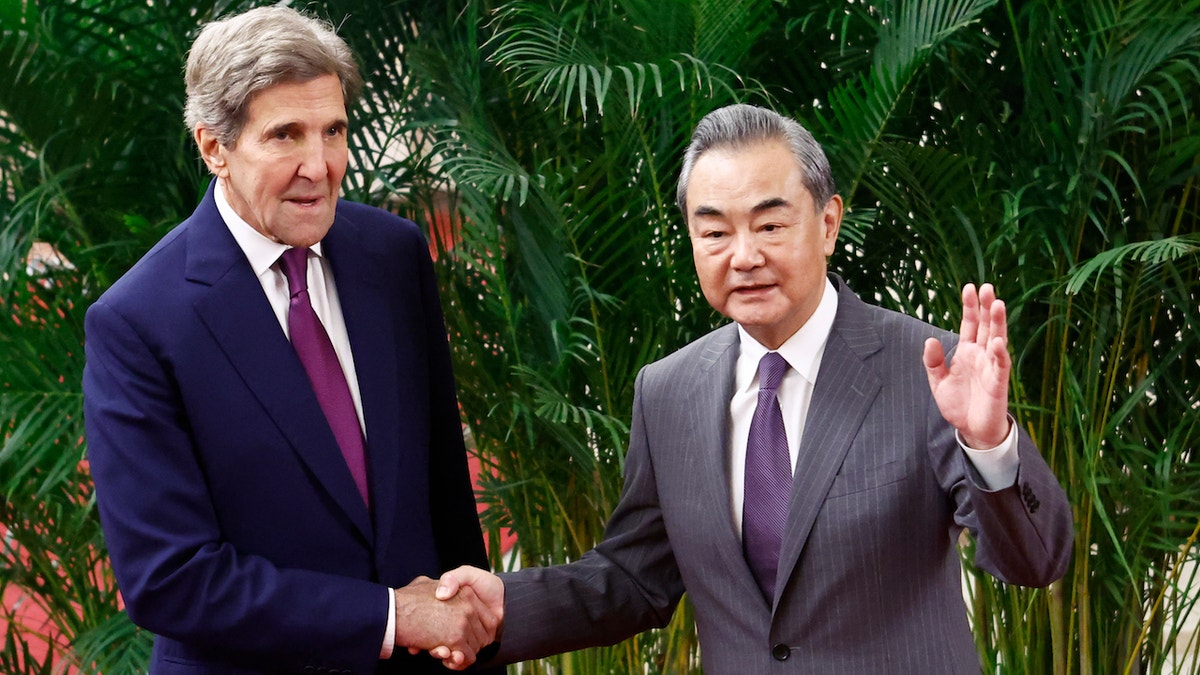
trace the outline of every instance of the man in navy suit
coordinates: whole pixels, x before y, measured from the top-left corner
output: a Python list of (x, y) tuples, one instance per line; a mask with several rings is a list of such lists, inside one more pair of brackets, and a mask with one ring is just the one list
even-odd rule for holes
[(1063, 576), (1072, 548), (1072, 513), (1065, 494), (1031, 440), (1008, 413), (1009, 358), (1005, 307), (990, 284), (965, 286), (959, 335), (863, 302), (826, 265), (835, 249), (843, 212), (824, 152), (803, 126), (770, 110), (739, 104), (713, 111), (700, 122), (684, 157), (678, 194), (705, 300), (733, 321), (642, 370), (637, 382), (623, 494), (599, 546), (571, 564), (500, 575), (462, 569), (445, 574), (443, 596), (467, 585), (505, 616), (504, 637), (497, 660), (512, 661), (613, 642), (667, 622), (685, 590), (693, 603), (705, 673), (956, 674), (980, 671), (963, 601), (957, 543), (964, 528), (976, 538), (975, 564), (1010, 583), (1042, 587)]
[(86, 322), (85, 412), (90, 463), (111, 560), (132, 621), (156, 634), (151, 673), (438, 672), (443, 665), (421, 651), (445, 644), (438, 655), (454, 668), (465, 667), (493, 637), (500, 617), (471, 594), (436, 601), (432, 578), (459, 565), (487, 565), (468, 471), (443, 319), (426, 242), (415, 224), (378, 209), (338, 200), (347, 161), (347, 108), (362, 86), (351, 52), (329, 26), (284, 7), (260, 8), (204, 27), (188, 57), (186, 120), (214, 180), (196, 211), (165, 237), (89, 309)]

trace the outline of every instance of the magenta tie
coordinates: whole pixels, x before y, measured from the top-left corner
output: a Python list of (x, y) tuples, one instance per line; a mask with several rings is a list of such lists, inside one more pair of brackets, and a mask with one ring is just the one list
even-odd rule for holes
[(280, 266), (288, 281), (290, 296), (288, 322), (291, 342), (305, 369), (320, 405), (327, 419), (364, 502), (370, 505), (365, 460), (365, 443), (356, 411), (344, 373), (327, 333), (312, 307), (307, 286), (307, 248), (293, 247), (284, 252), (279, 260)]
[(785, 359), (777, 353), (769, 352), (760, 360), (758, 401), (749, 430), (745, 468), (743, 519), (743, 543), (745, 555), (753, 573), (768, 603), (773, 601), (783, 533), (785, 529), (793, 479), (785, 429), (776, 391), (789, 367)]

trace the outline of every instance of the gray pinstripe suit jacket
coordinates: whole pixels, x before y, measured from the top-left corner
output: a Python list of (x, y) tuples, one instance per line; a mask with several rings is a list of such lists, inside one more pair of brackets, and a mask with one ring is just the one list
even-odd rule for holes
[(686, 588), (694, 607), (706, 673), (978, 673), (979, 667), (963, 604), (956, 540), (964, 526), (976, 537), (976, 563), (1006, 582), (1043, 587), (1063, 574), (1071, 552), (1072, 516), (1065, 494), (1027, 435), (1019, 436), (1020, 471), (1016, 485), (996, 492), (985, 491), (931, 397), (921, 360), (923, 338), (936, 335), (949, 347), (956, 337), (913, 318), (866, 304), (834, 276), (839, 307), (815, 387), (798, 461), (775, 598), (770, 604), (762, 596), (745, 561), (730, 508), (728, 414), (739, 342), (736, 327), (727, 324), (639, 373), (623, 495), (601, 544), (574, 564), (506, 574), (506, 622), (498, 660), (508, 662), (617, 641), (650, 627), (665, 625)]

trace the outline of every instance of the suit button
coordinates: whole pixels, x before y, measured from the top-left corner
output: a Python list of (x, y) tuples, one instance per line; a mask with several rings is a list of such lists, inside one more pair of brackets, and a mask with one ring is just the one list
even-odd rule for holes
[(772, 647), (772, 657), (776, 660), (781, 662), (787, 660), (790, 656), (790, 649), (786, 644), (778, 643)]
[(1029, 511), (1032, 515), (1036, 513), (1041, 505), (1029, 483), (1028, 482), (1023, 485), (1022, 491), (1022, 495)]

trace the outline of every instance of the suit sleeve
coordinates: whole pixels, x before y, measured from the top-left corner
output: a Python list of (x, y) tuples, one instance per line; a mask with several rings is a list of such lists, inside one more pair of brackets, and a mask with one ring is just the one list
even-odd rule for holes
[(1015, 484), (1002, 489), (990, 491), (955, 439), (954, 432), (931, 401), (930, 433), (936, 445), (948, 448), (939, 464), (942, 481), (951, 483), (949, 490), (956, 503), (955, 522), (970, 529), (976, 543), (975, 564), (1005, 582), (1032, 587), (1045, 587), (1064, 575), (1071, 556), (1073, 541), (1073, 516), (1066, 494), (1029, 436), (1018, 426), (1016, 439), (1019, 467)]
[(387, 594), (383, 586), (330, 574), (278, 567), (262, 557), (241, 554), (223, 538), (173, 375), (126, 319), (102, 300), (91, 307), (86, 317), (87, 357), (83, 386), (89, 459), (109, 551), (132, 620), (152, 632), (228, 655), (244, 654), (247, 659), (268, 658), (281, 670), (298, 670), (308, 666), (337, 667), (369, 672), (376, 662), (387, 614)]
[(589, 647), (612, 644), (648, 629), (666, 625), (685, 591), (660, 512), (654, 466), (648, 444), (643, 415), (645, 369), (638, 376), (623, 494), (606, 528), (605, 540), (575, 563), (551, 567), (526, 569), (502, 576), (505, 583), (505, 627), (498, 660), (508, 663)]
[(489, 568), (469, 470), (445, 324), (431, 259), (424, 248), (419, 248), (415, 263), (420, 271), (420, 296), (426, 316), (428, 352), (431, 356), (430, 372), (431, 452), (429, 473), (431, 508), (437, 550), (441, 569), (446, 570), (465, 565)]

